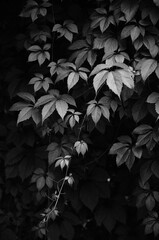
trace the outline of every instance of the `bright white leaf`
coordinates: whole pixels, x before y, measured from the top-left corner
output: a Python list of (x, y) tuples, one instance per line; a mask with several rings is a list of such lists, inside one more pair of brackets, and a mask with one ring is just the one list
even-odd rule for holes
[(107, 68), (106, 64), (100, 64), (96, 66), (92, 71), (90, 75), (90, 76), (95, 75), (101, 71), (102, 70)]
[(91, 114), (92, 114), (92, 113), (94, 110), (96, 106), (95, 104), (90, 104), (87, 108), (87, 116)]
[(67, 79), (67, 83), (68, 89), (69, 90), (76, 85), (79, 80), (79, 73), (75, 72), (71, 72), (68, 77)]
[(119, 96), (120, 99), (120, 96), (122, 88), (122, 83), (121, 76), (117, 75), (119, 74), (114, 74), (114, 72), (109, 72), (107, 78), (107, 84), (110, 89), (116, 94)]
[(129, 88), (131, 89), (134, 88), (134, 75), (131, 71), (122, 69), (118, 70), (115, 71), (118, 76), (118, 73), (121, 77), (121, 79), (124, 85), (125, 85)]
[(106, 70), (102, 70), (104, 71), (100, 71), (94, 78), (93, 81), (93, 85), (96, 92), (97, 94), (98, 89), (104, 84), (108, 76), (109, 72)]
[(157, 61), (154, 59), (146, 59), (143, 63), (141, 67), (141, 75), (143, 79), (144, 80), (145, 80), (154, 72), (157, 67)]
[(68, 105), (67, 102), (66, 102), (62, 100), (57, 100), (55, 104), (56, 105), (56, 109), (61, 118), (63, 119), (66, 114), (68, 109)]
[(43, 107), (42, 112), (42, 120), (44, 123), (44, 120), (48, 118), (55, 110), (55, 101), (53, 102), (48, 103)]
[(93, 112), (92, 111), (91, 116), (92, 118), (94, 123), (97, 124), (98, 120), (99, 121), (101, 117), (101, 110), (99, 106), (95, 106)]

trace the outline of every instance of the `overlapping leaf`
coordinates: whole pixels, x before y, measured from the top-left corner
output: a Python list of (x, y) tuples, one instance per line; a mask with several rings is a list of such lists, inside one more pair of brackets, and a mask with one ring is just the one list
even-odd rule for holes
[(28, 62), (32, 62), (37, 60), (40, 66), (41, 65), (45, 62), (46, 58), (48, 60), (50, 60), (50, 54), (48, 50), (51, 48), (51, 44), (45, 44), (42, 49), (40, 46), (36, 45), (34, 45), (28, 48), (29, 49), (27, 50), (32, 52), (30, 53), (28, 58)]
[(52, 113), (56, 110), (62, 119), (63, 119), (67, 112), (68, 108), (68, 104), (74, 106), (76, 106), (75, 100), (69, 95), (65, 94), (61, 95), (60, 94), (58, 90), (54, 89), (55, 90), (50, 90), (48, 95), (43, 96), (39, 98), (35, 105), (37, 107), (39, 107), (43, 105), (45, 106), (42, 109), (42, 121), (46, 120)]
[(132, 143), (132, 139), (128, 136), (122, 136), (118, 138), (119, 142), (118, 143), (114, 143), (111, 148), (109, 152), (111, 154), (115, 154), (117, 155), (116, 159), (116, 163), (118, 167), (124, 163), (127, 165), (128, 169), (131, 169), (135, 161), (135, 157), (137, 158), (141, 158), (142, 154), (142, 149), (139, 147), (134, 146)]
[(33, 84), (34, 86), (34, 91), (36, 92), (42, 88), (47, 92), (49, 88), (50, 84), (53, 84), (52, 80), (48, 77), (44, 77), (43, 74), (37, 73), (33, 75), (35, 75), (36, 76), (32, 78), (29, 82), (29, 84)]
[(73, 38), (73, 34), (75, 33), (79, 33), (78, 32), (77, 26), (72, 22), (74, 21), (69, 20), (65, 20), (67, 21), (64, 21), (63, 25), (59, 24), (55, 24), (53, 28), (53, 31), (57, 32), (61, 35), (58, 36), (60, 39), (63, 35), (68, 41), (72, 42)]
[(17, 124), (24, 121), (29, 119), (32, 118), (35, 123), (38, 124), (39, 124), (41, 120), (41, 116), (39, 111), (35, 107), (35, 100), (34, 96), (29, 93), (22, 92), (17, 95), (25, 100), (25, 102), (18, 102), (14, 104), (13, 105), (10, 109), (10, 111), (20, 111), (18, 115)]
[[(105, 82), (111, 90), (117, 95), (120, 97), (121, 92), (122, 90), (123, 84), (132, 89), (134, 88), (134, 75), (131, 68), (130, 68), (126, 65), (122, 63), (115, 63), (108, 61), (107, 60), (106, 64), (100, 64), (95, 67), (91, 73), (90, 76), (95, 75), (95, 76), (93, 80), (93, 85), (96, 92), (102, 87)], [(116, 69), (111, 71), (112, 66), (113, 67), (116, 67)]]

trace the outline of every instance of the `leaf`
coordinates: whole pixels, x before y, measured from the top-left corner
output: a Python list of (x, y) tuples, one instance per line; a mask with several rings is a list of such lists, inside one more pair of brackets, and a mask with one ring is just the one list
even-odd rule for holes
[(121, 10), (125, 15), (125, 17), (128, 23), (133, 17), (134, 17), (139, 7), (138, 2), (137, 0), (132, 1), (130, 0), (124, 0), (123, 2), (122, 0), (121, 6)]
[(17, 124), (24, 121), (29, 119), (32, 115), (32, 107), (26, 107), (24, 108), (20, 111), (18, 115)]
[(71, 72), (68, 77), (67, 80), (67, 84), (68, 90), (69, 90), (76, 85), (79, 80), (79, 73), (75, 72)]
[(61, 100), (57, 100), (55, 104), (56, 105), (56, 109), (61, 118), (64, 119), (64, 117), (66, 114), (68, 109), (68, 105), (65, 101)]
[(130, 37), (131, 31), (134, 27), (134, 25), (129, 25), (127, 26), (126, 26), (122, 29), (121, 36), (122, 39), (127, 38), (129, 35)]
[(25, 179), (32, 175), (34, 169), (32, 161), (26, 157), (20, 162), (20, 163), (18, 167), (19, 171), (19, 175), (21, 178), (23, 182), (24, 180)]
[(25, 108), (26, 107), (30, 107), (33, 105), (31, 104), (22, 102), (18, 102), (14, 104), (13, 104), (11, 108), (8, 110), (13, 111), (19, 111)]
[(135, 157), (133, 153), (134, 152), (130, 150), (129, 153), (129, 155), (127, 159), (126, 160), (126, 165), (130, 171), (130, 169), (131, 169), (135, 161)]
[(60, 158), (61, 153), (61, 149), (59, 145), (55, 150), (49, 151), (48, 158), (49, 165), (53, 164), (56, 160), (59, 156)]
[(93, 120), (93, 121), (95, 124), (95, 126), (100, 119), (101, 117), (101, 110), (99, 106), (95, 106), (93, 112), (92, 110), (91, 116)]
[(148, 210), (151, 211), (152, 211), (155, 206), (155, 201), (152, 195), (150, 193), (146, 199), (145, 203)]
[(41, 114), (38, 109), (32, 109), (32, 118), (36, 125), (38, 125), (41, 121)]
[(119, 96), (120, 99), (120, 96), (122, 88), (122, 82), (121, 77), (116, 74), (118, 73), (110, 72), (107, 74), (107, 84), (110, 89), (116, 94)]
[(97, 210), (95, 210), (95, 219), (98, 226), (102, 226), (101, 225), (103, 222), (107, 213), (106, 214), (106, 210), (104, 206), (103, 205), (99, 205), (101, 206), (98, 206)]
[(145, 183), (149, 180), (152, 175), (151, 166), (151, 161), (148, 161), (146, 162), (141, 166), (140, 170), (140, 174), (141, 180), (144, 186), (145, 184)]
[(42, 112), (42, 120), (44, 123), (44, 119), (45, 120), (54, 112), (56, 107), (55, 106), (55, 101), (51, 101), (53, 102), (48, 103), (43, 107)]
[(134, 87), (134, 76), (132, 72), (128, 70), (120, 69), (122, 70), (116, 70), (115, 72), (115, 76), (119, 75), (120, 76), (122, 81), (124, 85), (131, 89), (135, 88)]
[(74, 42), (69, 46), (69, 50), (78, 50), (85, 47), (88, 47), (88, 45), (86, 41), (84, 40), (78, 40)]
[(42, 176), (37, 179), (36, 184), (38, 191), (42, 190), (42, 189), (45, 185), (45, 178)]
[(114, 219), (113, 214), (111, 210), (112, 209), (108, 209), (107, 207), (106, 211), (106, 215), (104, 220), (103, 223), (105, 227), (108, 231), (109, 232), (111, 232), (115, 226), (116, 222), (115, 217)]
[(155, 92), (152, 93), (148, 96), (147, 101), (149, 103), (156, 103), (159, 99), (159, 93)]
[(107, 78), (108, 74), (109, 74), (107, 70), (102, 70), (104, 71), (101, 71), (94, 77), (93, 82), (93, 86), (96, 92), (97, 94), (97, 92), (102, 85), (103, 85)]
[(142, 99), (138, 99), (140, 100), (136, 101), (132, 108), (132, 116), (135, 122), (137, 123), (141, 121), (142, 119), (146, 117), (147, 113), (148, 113), (146, 103), (145, 105), (145, 100), (144, 98)]
[(27, 92), (19, 92), (17, 95), (25, 100), (30, 102), (35, 103), (35, 99), (34, 96)]
[(63, 94), (62, 96), (61, 94), (61, 100), (65, 101), (66, 102), (71, 105), (75, 106), (76, 108), (76, 103), (73, 97), (67, 94)]
[(154, 161), (151, 166), (151, 170), (154, 175), (158, 178), (159, 178), (159, 165), (158, 161)]
[(140, 34), (140, 30), (138, 26), (135, 26), (131, 31), (131, 37), (133, 43), (137, 38), (138, 38)]
[(90, 75), (90, 76), (95, 75), (101, 71), (105, 69), (106, 69), (106, 64), (99, 64), (96, 66), (95, 67), (92, 71)]
[(120, 142), (118, 143), (114, 143), (110, 149), (109, 152), (109, 154), (117, 154), (119, 150), (125, 148), (126, 145), (127, 147), (127, 144), (124, 144)]
[(30, 47), (27, 49), (30, 51), (36, 52), (39, 51), (41, 51), (41, 47), (37, 45), (34, 45)]
[(99, 195), (98, 190), (95, 185), (91, 182), (87, 182), (81, 187), (80, 194), (80, 198), (84, 205), (90, 209), (92, 212), (96, 206), (98, 202)]
[(72, 23), (68, 24), (67, 25), (67, 29), (72, 32), (74, 33), (78, 33), (78, 29), (76, 25)]
[(107, 57), (112, 54), (117, 50), (118, 46), (118, 41), (114, 38), (108, 38), (105, 43), (104, 45), (104, 49), (105, 55), (103, 56)]
[(157, 61), (154, 59), (147, 59), (142, 63), (141, 70), (141, 75), (144, 81), (154, 72), (157, 67)]
[(139, 126), (134, 129), (133, 132), (135, 134), (145, 134), (151, 131), (152, 131), (152, 127), (146, 124), (143, 124)]
[(24, 151), (23, 149), (19, 147), (15, 147), (15, 148), (10, 149), (7, 153), (5, 161), (5, 166), (10, 165), (14, 165), (23, 159), (24, 155)]
[(159, 7), (159, 4), (158, 0), (153, 0), (154, 4), (158, 7)]
[(100, 106), (101, 112), (104, 117), (105, 117), (108, 121), (110, 117), (110, 113), (108, 108), (106, 107), (108, 106)]
[(53, 95), (46, 95), (41, 97), (40, 97), (37, 102), (36, 101), (35, 107), (38, 107), (47, 103), (56, 99), (55, 98)]
[(154, 237), (155, 236), (156, 238), (159, 234), (159, 223), (157, 221), (153, 226)]

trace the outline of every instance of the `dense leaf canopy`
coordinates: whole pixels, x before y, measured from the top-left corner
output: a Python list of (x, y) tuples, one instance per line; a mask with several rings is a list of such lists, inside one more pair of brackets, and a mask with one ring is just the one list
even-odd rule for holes
[(60, 240), (64, 239), (89, 240), (101, 239), (122, 240), (150, 240), (159, 237), (159, 147), (159, 34), (159, 5), (158, 0), (33, 0), (12, 2), (3, 0), (1, 4), (2, 12), (0, 22), (1, 31), (0, 42), (1, 61), (0, 110), (1, 115), (0, 124), (0, 240), (30, 240), (37, 239)]

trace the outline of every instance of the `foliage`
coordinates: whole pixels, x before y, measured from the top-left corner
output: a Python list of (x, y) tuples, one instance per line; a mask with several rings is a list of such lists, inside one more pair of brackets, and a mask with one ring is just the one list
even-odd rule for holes
[[(158, 1), (142, 0), (91, 0), (84, 1), (52, 0), (28, 0), (25, 4), (21, 4), (21, 13), (17, 15), (19, 25), (13, 26), (17, 31), (9, 38), (6, 26), (4, 36), (0, 39), (4, 46), (2, 50), (1, 96), (0, 107), (1, 114), (0, 125), (0, 165), (2, 169), (0, 179), (0, 213), (1, 239), (22, 239), (26, 240), (37, 239), (59, 240), (64, 239), (113, 239), (117, 240), (132, 239), (152, 239), (159, 236), (159, 164), (158, 160), (159, 152), (158, 148), (159, 140), (159, 65), (158, 61), (159, 57), (159, 6)], [(10, 29), (14, 24), (9, 22)]]

